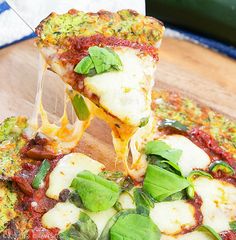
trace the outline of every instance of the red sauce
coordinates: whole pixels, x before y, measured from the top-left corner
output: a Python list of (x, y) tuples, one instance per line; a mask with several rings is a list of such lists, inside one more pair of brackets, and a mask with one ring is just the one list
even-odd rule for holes
[(236, 161), (231, 154), (222, 149), (219, 145), (217, 141), (210, 136), (210, 135), (203, 131), (198, 128), (192, 128), (194, 129), (190, 130), (189, 135), (188, 135), (190, 139), (191, 140), (197, 145), (207, 152), (210, 156), (213, 161), (218, 160), (220, 159), (225, 161), (228, 163), (236, 170)]
[(230, 231), (224, 231), (220, 233), (220, 237), (221, 236), (223, 240), (236, 240), (236, 232)]
[(136, 42), (132, 42), (128, 40), (122, 39), (120, 39), (116, 37), (104, 37), (104, 35), (99, 34), (87, 37), (79, 37), (69, 38), (68, 41), (68, 48), (70, 49), (60, 55), (60, 58), (63, 62), (68, 63), (68, 62), (74, 65), (78, 63), (84, 56), (88, 55), (87, 51), (89, 47), (94, 46), (106, 47), (107, 46), (120, 47), (118, 46), (129, 47), (135, 49), (139, 49), (140, 51), (150, 55), (157, 61), (158, 59), (158, 49), (153, 46), (142, 44)]
[[(49, 176), (51, 172), (55, 167), (57, 163), (64, 155), (58, 155), (55, 159), (51, 160), (51, 168), (45, 179), (45, 183), (43, 187), (37, 190), (33, 189), (31, 185), (35, 175), (38, 171), (41, 162), (39, 161), (34, 164), (30, 164), (28, 163), (23, 165), (23, 169), (12, 179), (18, 186), (24, 194), (19, 195), (19, 203), (18, 208), (25, 216), (29, 220), (31, 228), (29, 232), (29, 240), (54, 240), (58, 234), (58, 229), (54, 229), (50, 230), (43, 228), (41, 223), (41, 219), (44, 213), (48, 211), (56, 205), (57, 201), (49, 198), (46, 195), (46, 191), (48, 188), (49, 180)], [(32, 189), (29, 191), (29, 187)]]

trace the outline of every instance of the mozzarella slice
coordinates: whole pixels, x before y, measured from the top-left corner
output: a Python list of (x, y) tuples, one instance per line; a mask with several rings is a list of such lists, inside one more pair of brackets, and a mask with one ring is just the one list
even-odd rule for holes
[(62, 232), (68, 228), (72, 224), (73, 224), (78, 221), (80, 213), (81, 210), (78, 208), (73, 204), (69, 202), (64, 202), (66, 203), (57, 203), (54, 208), (53, 208), (43, 215), (42, 219), (42, 223), (44, 227), (49, 229), (53, 228), (57, 228), (61, 230), (59, 231)]
[(47, 196), (54, 199), (58, 200), (60, 192), (65, 189), (69, 189), (70, 186), (72, 181), (76, 176), (79, 172), (86, 170), (90, 171), (95, 174), (97, 174), (102, 171), (103, 168), (104, 170), (104, 165), (94, 160), (83, 154), (79, 153), (72, 153), (65, 156), (61, 159), (60, 160), (57, 165), (51, 173), (49, 177), (49, 187), (46, 193)]
[(86, 212), (91, 218), (95, 223), (97, 226), (98, 231), (98, 235), (99, 237), (102, 232), (105, 226), (111, 217), (115, 215), (116, 213), (115, 209), (113, 208), (111, 208), (105, 211), (102, 211), (97, 213), (91, 212), (86, 211)]
[(139, 50), (131, 49), (133, 48), (122, 47), (122, 48), (113, 49), (119, 56), (123, 65), (123, 70), (108, 72), (85, 78), (84, 83), (86, 89), (90, 92), (98, 96), (100, 105), (111, 114), (115, 116), (125, 123), (135, 126), (139, 126), (141, 119), (149, 117), (151, 112), (150, 106), (151, 100), (151, 88), (153, 87), (154, 83), (153, 75), (155, 70), (156, 64), (151, 56), (142, 56)]
[(136, 208), (134, 201), (131, 194), (132, 194), (131, 192), (129, 193), (125, 192), (121, 194), (119, 199), (119, 203), (120, 202), (123, 209), (131, 209)]
[(202, 199), (203, 203), (201, 209), (203, 216), (203, 223), (212, 227), (215, 231), (219, 232), (230, 229), (229, 222), (236, 220), (236, 187), (229, 183), (220, 180), (214, 179), (210, 179), (202, 177), (198, 177), (194, 182), (194, 186), (197, 193)]
[(206, 152), (204, 151), (187, 138), (181, 135), (169, 135), (162, 139), (160, 139), (169, 145), (173, 148), (182, 150), (183, 151), (180, 159), (178, 163), (179, 166), (184, 176), (188, 176), (191, 171), (196, 168), (201, 169), (206, 169), (207, 167), (210, 163), (210, 159)]
[(184, 229), (189, 229), (197, 224), (196, 220), (194, 216), (195, 212), (195, 208), (189, 203), (183, 200), (179, 200), (177, 201), (176, 201), (156, 203), (153, 209), (150, 210), (150, 216), (154, 222), (159, 228), (162, 233), (165, 234), (170, 235), (174, 235), (179, 233)]

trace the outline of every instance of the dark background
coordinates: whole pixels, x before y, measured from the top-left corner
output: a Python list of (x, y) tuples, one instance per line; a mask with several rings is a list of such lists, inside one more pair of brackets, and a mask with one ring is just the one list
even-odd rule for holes
[(224, 43), (231, 45), (236, 46), (236, 0), (146, 0), (147, 15), (153, 16), (161, 20), (168, 26), (172, 26), (191, 31), (191, 32), (203, 35), (204, 36), (216, 39)]

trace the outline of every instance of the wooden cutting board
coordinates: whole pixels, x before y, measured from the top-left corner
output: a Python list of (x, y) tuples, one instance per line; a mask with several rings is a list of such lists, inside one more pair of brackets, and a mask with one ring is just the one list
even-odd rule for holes
[[(156, 75), (156, 82), (155, 87), (160, 88), (167, 88), (174, 91), (177, 91), (196, 100), (201, 103), (209, 106), (233, 119), (236, 119), (236, 61), (213, 51), (192, 43), (171, 38), (164, 38), (161, 48), (160, 55), (160, 61)], [(29, 40), (0, 50), (0, 121), (8, 116), (17, 115), (22, 115), (31, 116), (36, 91), (37, 79), (38, 53), (33, 40)], [(115, 157), (111, 141), (110, 130), (103, 122), (95, 119), (80, 143), (79, 146), (80, 151), (90, 155), (100, 161), (109, 163), (114, 162)], [(63, 105), (63, 85), (56, 75), (48, 71), (46, 74), (43, 100), (47, 110), (52, 114), (53, 120), (62, 113)], [(115, 166), (112, 164), (107, 164), (111, 167)]]

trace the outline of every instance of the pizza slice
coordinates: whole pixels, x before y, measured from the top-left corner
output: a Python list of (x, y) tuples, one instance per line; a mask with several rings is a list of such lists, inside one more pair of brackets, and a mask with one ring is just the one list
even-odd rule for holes
[[(164, 31), (164, 27), (161, 22), (151, 17), (143, 16), (132, 10), (122, 10), (115, 13), (104, 11), (100, 11), (97, 13), (86, 13), (74, 10), (70, 10), (68, 13), (60, 15), (53, 13), (39, 24), (35, 31), (38, 34), (37, 45), (47, 64), (50, 69), (61, 77), (65, 83), (71, 86), (69, 93), (73, 103), (78, 97), (77, 93), (82, 94), (86, 99), (90, 114), (105, 120), (112, 129), (113, 142), (117, 155), (117, 159), (123, 161), (127, 171), (129, 168), (127, 161), (129, 152), (128, 145), (132, 137), (137, 131), (148, 123), (153, 126), (153, 122), (151, 110), (151, 93), (154, 82), (153, 76), (158, 62), (158, 50)], [(135, 162), (139, 160), (138, 154), (133, 154), (137, 156)]]

